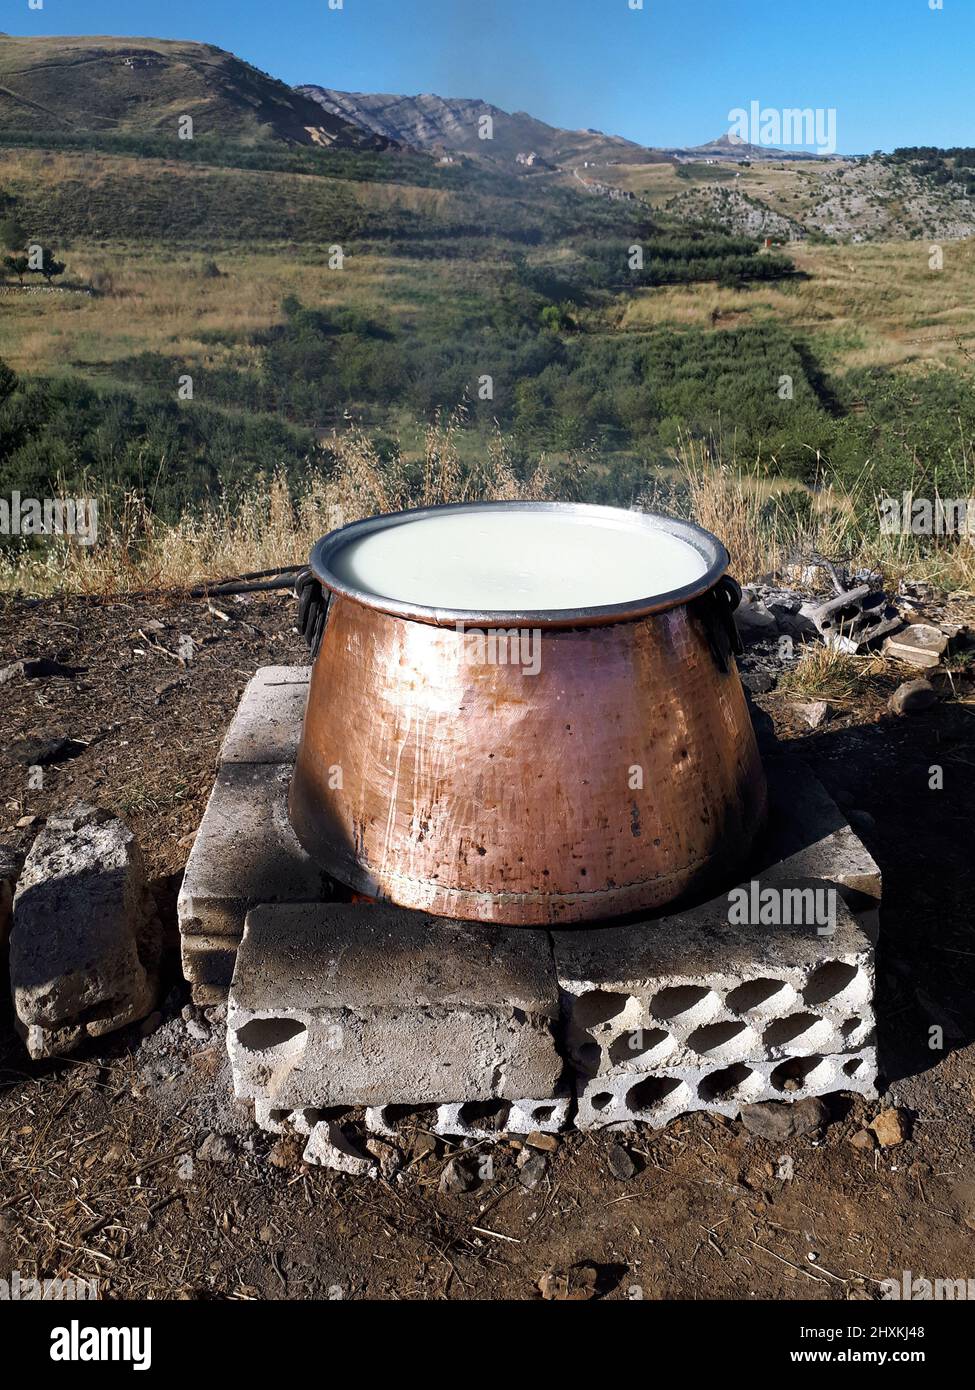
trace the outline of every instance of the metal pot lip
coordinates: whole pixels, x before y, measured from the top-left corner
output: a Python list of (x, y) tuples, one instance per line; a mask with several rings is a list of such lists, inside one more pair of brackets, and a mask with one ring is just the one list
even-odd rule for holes
[[(716, 536), (690, 521), (659, 514), (598, 505), (553, 501), (501, 501), (447, 504), (382, 514), (355, 521), (328, 533), (314, 545), (308, 561), (313, 572), (328, 590), (368, 607), (404, 619), (440, 626), (560, 628), (599, 625), (644, 617), (683, 605), (711, 590), (727, 570), (731, 557)], [(450, 512), (488, 511), (544, 511), (617, 521), (623, 518), (635, 529), (662, 530), (692, 546), (706, 563), (705, 573), (691, 583), (674, 590), (616, 604), (584, 608), (517, 611), (448, 609), (410, 603), (361, 590), (339, 579), (330, 568), (330, 561), (342, 547), (372, 532)]]

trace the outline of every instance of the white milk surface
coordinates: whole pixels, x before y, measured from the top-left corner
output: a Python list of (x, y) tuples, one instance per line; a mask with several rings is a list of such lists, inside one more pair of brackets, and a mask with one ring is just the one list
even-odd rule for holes
[(329, 562), (336, 577), (355, 588), (382, 597), (437, 608), (503, 612), (570, 609), (619, 604), (675, 590), (700, 578), (707, 571), (705, 561), (691, 545), (662, 531), (628, 523), (623, 514), (619, 521), (547, 511), (486, 511), (448, 512), (375, 531), (341, 548)]

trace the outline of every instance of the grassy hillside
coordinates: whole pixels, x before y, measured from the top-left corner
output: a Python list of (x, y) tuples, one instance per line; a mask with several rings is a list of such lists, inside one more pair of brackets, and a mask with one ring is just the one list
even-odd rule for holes
[(159, 132), (178, 140), (180, 119), (188, 115), (193, 121), (195, 139), (217, 138), (250, 141), (280, 140), (305, 144), (381, 147), (388, 143), (331, 114), (282, 83), (215, 46), (198, 43), (144, 39), (46, 37), (30, 38), (2, 36), (0, 40), (0, 132)]

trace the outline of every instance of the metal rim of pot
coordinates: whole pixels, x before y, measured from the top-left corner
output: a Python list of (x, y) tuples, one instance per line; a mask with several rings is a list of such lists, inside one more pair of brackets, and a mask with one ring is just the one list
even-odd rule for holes
[[(314, 545), (309, 560), (312, 571), (326, 589), (384, 613), (437, 626), (527, 626), (551, 628), (589, 626), (641, 618), (683, 605), (711, 591), (723, 578), (731, 560), (725, 547), (714, 535), (692, 522), (657, 514), (596, 505), (564, 502), (505, 501), (460, 503), (408, 510), (365, 518), (332, 531)], [(616, 604), (580, 608), (513, 611), (438, 608), (385, 597), (350, 585), (333, 573), (329, 561), (346, 545), (376, 531), (447, 513), (480, 512), (487, 511), (547, 512), (619, 523), (623, 518), (634, 530), (661, 531), (689, 544), (706, 564), (705, 573), (691, 583), (677, 589)]]

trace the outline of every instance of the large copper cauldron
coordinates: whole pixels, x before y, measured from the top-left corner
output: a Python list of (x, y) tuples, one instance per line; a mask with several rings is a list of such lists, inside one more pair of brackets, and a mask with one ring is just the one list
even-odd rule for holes
[[(316, 544), (310, 563), (328, 603), (314, 665), (290, 802), (291, 821), (304, 848), (336, 878), (359, 892), (444, 916), (516, 924), (586, 921), (661, 906), (682, 895), (708, 889), (741, 865), (764, 818), (766, 790), (759, 754), (732, 652), (737, 641), (732, 613), (740, 593), (725, 573), (729, 556), (717, 538), (689, 523), (658, 516), (558, 503), (495, 503), (485, 506), (516, 508), (550, 507), (667, 531), (692, 545), (707, 565), (703, 578), (683, 589), (614, 607), (517, 613), (463, 612), (419, 607), (357, 591), (339, 580), (329, 565), (340, 547), (370, 530), (432, 515), (428, 510), (367, 519), (332, 533)], [(534, 676), (515, 660), (470, 660), (470, 631), (539, 630), (541, 666)]]

